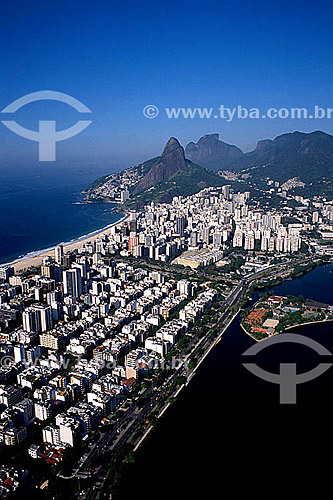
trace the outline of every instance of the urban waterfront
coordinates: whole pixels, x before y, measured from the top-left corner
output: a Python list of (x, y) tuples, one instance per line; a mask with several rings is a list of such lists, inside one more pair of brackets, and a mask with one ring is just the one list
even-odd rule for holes
[[(123, 477), (118, 498), (126, 500), (134, 496), (141, 478), (149, 478), (150, 489), (145, 491), (144, 498), (221, 498), (222, 490), (232, 487), (235, 491), (255, 491), (257, 486), (253, 473), (264, 474), (268, 483), (271, 478), (277, 489), (276, 475), (284, 474), (284, 481), (289, 474), (295, 479), (318, 465), (313, 459), (313, 454), (326, 442), (328, 446), (331, 441), (331, 429), (332, 368), (317, 379), (297, 387), (297, 405), (279, 405), (279, 387), (253, 376), (242, 365), (242, 354), (255, 342), (241, 330), (238, 316), (199, 368), (188, 386), (183, 389), (175, 402), (159, 421), (157, 428), (152, 431), (137, 452), (128, 476)], [(286, 281), (270, 290), (279, 295), (298, 295), (333, 304), (332, 276), (333, 265), (316, 267), (312, 272), (292, 281)], [(297, 362), (297, 373), (307, 372), (320, 362), (319, 356), (307, 347), (290, 344), (283, 344), (262, 351), (255, 361), (267, 371), (278, 373), (280, 362)], [(333, 323), (326, 323), (299, 327), (292, 331), (316, 340), (333, 353)], [(174, 482), (167, 478), (171, 471), (175, 478)], [(257, 301), (260, 292), (255, 292), (253, 302)], [(242, 482), (238, 477), (241, 470)], [(324, 471), (324, 465), (319, 458)]]
[[(297, 389), (298, 405), (286, 407), (279, 404), (279, 387), (258, 379), (244, 369), (242, 355), (254, 341), (240, 329), (236, 311), (247, 306), (247, 292), (252, 282), (264, 287), (278, 279), (285, 282), (268, 293), (296, 296), (286, 299), (287, 307), (297, 295), (333, 304), (330, 289), (332, 266), (318, 267), (328, 261), (330, 248), (312, 247), (312, 240), (307, 240), (310, 248), (302, 248), (301, 223), (287, 231), (282, 224), (275, 239), (267, 234), (266, 225), (277, 226), (282, 214), (268, 214), (264, 208), (254, 216), (249, 192), (234, 192), (230, 186), (203, 189), (198, 194), (175, 200), (171, 204), (149, 205), (144, 212), (131, 211), (99, 241), (80, 240), (77, 248), (59, 246), (35, 266), (33, 259), (24, 259), (25, 266), (35, 268), (20, 274), (20, 262), (2, 268), (4, 335), (6, 340), (3, 351), (10, 364), (2, 366), (3, 379), (13, 383), (2, 388), (2, 401), (13, 393), (20, 400), (7, 409), (3, 426), (4, 462), (19, 466), (20, 455), (26, 452), (30, 487), (39, 489), (39, 498), (65, 498), (79, 494), (87, 500), (112, 494), (112, 498), (135, 496), (136, 490), (131, 492), (132, 478), (138, 484), (143, 474), (150, 474), (152, 498), (163, 496), (160, 474), (170, 466), (181, 472), (180, 496), (185, 496), (190, 484), (195, 488), (217, 488), (213, 480), (220, 475), (212, 469), (218, 464), (226, 469), (227, 480), (231, 477), (231, 467), (249, 453), (255, 467), (261, 467), (263, 459), (274, 464), (275, 455), (271, 451), (283, 446), (290, 452), (290, 443), (296, 443), (297, 451), (308, 442), (315, 419), (320, 417), (320, 430), (324, 430), (323, 420), (330, 416), (328, 409), (330, 372)], [(281, 363), (295, 363), (299, 373), (306, 373), (321, 362), (317, 353), (303, 346), (281, 345), (266, 350), (264, 342), (255, 363), (270, 373), (279, 373)], [(243, 232), (236, 229), (232, 239), (232, 219), (246, 221), (250, 225), (255, 220), (262, 231), (261, 252), (253, 252), (254, 232), (246, 233), (243, 250)], [(316, 325), (318, 341), (326, 343), (331, 323)], [(8, 293), (22, 301), (30, 301), (20, 317)], [(179, 371), (164, 370), (164, 362), (179, 359)], [(38, 361), (15, 374), (28, 355)], [(185, 267), (174, 266), (174, 256), (186, 254)], [(134, 453), (150, 426), (156, 427), (139, 451)], [(199, 243), (201, 252), (189, 255), (186, 248)], [(27, 409), (27, 419), (11, 421), (22, 409)], [(211, 217), (217, 218), (214, 233), (210, 234)], [(110, 205), (95, 206), (111, 215)], [(261, 329), (270, 336), (270, 326), (263, 323)], [(28, 340), (31, 347), (14, 345)], [(331, 217), (331, 211), (323, 207), (323, 215)], [(330, 306), (319, 304), (320, 308), (330, 313)], [(313, 334), (312, 326), (299, 330)], [(222, 324), (229, 326), (218, 338)], [(182, 384), (187, 387), (175, 401)], [(120, 477), (125, 491), (118, 492)], [(11, 457), (10, 446), (19, 445)], [(223, 229), (225, 217), (231, 229)], [(319, 320), (329, 315), (311, 315)], [(56, 369), (50, 362), (56, 354)], [(223, 268), (211, 265), (220, 260)], [(260, 296), (258, 291), (253, 298), (254, 304)], [(291, 282), (294, 275), (303, 277)], [(224, 235), (230, 242), (223, 245)], [(37, 469), (35, 459), (42, 462)], [(279, 251), (281, 241), (285, 252)]]
[(225, 498), (299, 497), (315, 488), (314, 499), (326, 497), (331, 476), (333, 343), (333, 259), (332, 2), (143, 2), (2, 2), (2, 90), (0, 98), (0, 465), (0, 500), (221, 500)]
[(34, 251), (44, 249), (62, 242), (66, 242), (102, 228), (118, 220), (121, 216), (112, 212), (114, 205), (110, 204), (81, 204), (83, 197), (80, 192), (86, 188), (97, 175), (107, 172), (109, 167), (82, 167), (64, 166), (60, 167), (48, 166), (7, 167), (3, 165), (0, 168), (0, 211), (5, 216), (0, 219), (0, 264), (14, 260), (21, 256)]

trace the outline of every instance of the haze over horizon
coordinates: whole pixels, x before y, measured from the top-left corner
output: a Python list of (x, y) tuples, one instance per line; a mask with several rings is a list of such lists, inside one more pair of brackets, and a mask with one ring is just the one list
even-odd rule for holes
[(214, 498), (230, 490), (247, 497), (279, 487), (284, 492), (323, 483), (327, 475), (321, 456), (330, 447), (333, 338), (333, 0), (302, 1), (150, 0), (57, 0), (9, 0), (1, 8), (0, 189), (0, 497), (10, 500), (105, 500)]
[[(168, 119), (163, 112), (164, 107), (217, 107), (223, 104), (229, 107), (265, 108), (298, 107), (313, 109), (315, 105), (325, 108), (331, 107), (332, 93), (332, 30), (331, 25), (332, 3), (322, 0), (313, 5), (283, 1), (273, 5), (260, 1), (250, 5), (242, 1), (230, 7), (228, 2), (210, 2), (210, 9), (200, 2), (170, 2), (166, 5), (149, 1), (133, 2), (125, 9), (117, 2), (102, 1), (92, 7), (76, 0), (70, 4), (63, 2), (48, 6), (37, 0), (32, 10), (25, 2), (15, 0), (9, 5), (3, 6), (1, 40), (3, 48), (1, 110), (14, 100), (29, 93), (47, 89), (66, 93), (82, 101), (92, 112), (92, 124), (79, 135), (57, 144), (57, 164), (104, 165), (112, 170), (137, 164), (159, 154), (170, 136), (176, 136), (184, 147), (191, 141), (196, 142), (204, 134), (219, 133), (221, 140), (247, 151), (253, 150), (258, 140), (272, 139), (281, 134), (294, 131), (309, 132), (317, 130), (332, 133), (330, 119), (276, 119), (266, 120), (236, 119), (229, 122), (219, 119)], [(58, 130), (72, 126), (78, 119), (78, 112), (61, 103), (45, 101), (27, 105), (16, 113), (15, 119), (23, 126), (37, 130), (39, 120), (56, 119)], [(37, 143), (20, 138), (0, 124), (0, 162), (20, 166), (36, 163)], [(146, 119), (141, 110), (151, 103), (161, 109), (157, 119)]]

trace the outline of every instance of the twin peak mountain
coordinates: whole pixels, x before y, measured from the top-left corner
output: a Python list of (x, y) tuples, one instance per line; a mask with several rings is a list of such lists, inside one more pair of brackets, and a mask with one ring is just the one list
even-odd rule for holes
[[(281, 135), (272, 140), (263, 140), (258, 142), (256, 147), (253, 151), (245, 153), (237, 146), (228, 144), (219, 139), (219, 134), (205, 135), (199, 139), (197, 143), (191, 142), (184, 149), (176, 138), (171, 137), (165, 146), (161, 155), (127, 170), (136, 171), (139, 175), (139, 180), (131, 189), (131, 197), (127, 204), (138, 207), (153, 201), (162, 203), (171, 201), (174, 196), (187, 196), (195, 193), (207, 186), (219, 186), (231, 182), (218, 175), (217, 171), (226, 170), (233, 171), (236, 175), (237, 188), (252, 189), (245, 179), (251, 179), (254, 183), (265, 187), (267, 178), (284, 183), (289, 179), (297, 177), (307, 186), (308, 194), (332, 194), (333, 188), (333, 136), (320, 131), (310, 133), (293, 132)], [(108, 180), (109, 175), (99, 179), (88, 188), (88, 193), (93, 192), (95, 187), (103, 185)]]
[[(252, 177), (269, 177), (282, 183), (290, 178), (298, 177), (306, 183), (321, 182), (325, 179), (332, 185), (333, 181), (333, 136), (320, 131), (309, 133), (296, 132), (279, 135), (273, 140), (260, 140), (253, 151), (246, 153), (236, 146), (225, 143), (219, 139), (219, 134), (211, 134), (202, 136), (197, 143), (190, 142), (184, 149), (175, 137), (170, 138), (160, 156), (144, 163), (146, 174), (133, 191), (133, 195), (138, 194), (159, 184), (171, 181), (175, 184), (184, 182), (184, 176), (194, 191), (210, 185), (214, 186), (218, 185), (216, 178), (221, 180), (216, 173), (220, 170), (228, 169), (237, 172), (251, 172)], [(189, 190), (185, 189), (186, 193), (178, 192), (185, 196)]]
[(177, 139), (173, 137), (171, 137), (165, 146), (161, 156), (149, 161), (153, 163), (150, 169), (136, 187), (132, 193), (135, 195), (150, 188), (163, 181), (167, 180), (179, 171), (185, 171), (187, 166), (185, 156), (184, 150)]

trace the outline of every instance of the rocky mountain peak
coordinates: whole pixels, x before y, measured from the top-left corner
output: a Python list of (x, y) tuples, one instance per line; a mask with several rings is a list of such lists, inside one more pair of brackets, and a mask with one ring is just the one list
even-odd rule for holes
[(219, 139), (219, 133), (209, 134), (202, 136), (197, 143), (190, 142), (186, 147), (185, 152), (186, 158), (199, 164), (205, 166), (215, 169), (221, 169), (226, 167), (231, 163), (241, 157), (243, 153), (240, 149), (233, 145), (230, 145), (224, 142)]
[(174, 151), (178, 149), (182, 150), (182, 151), (184, 155), (184, 151), (181, 145), (178, 140), (174, 137), (171, 137), (166, 144), (164, 148), (161, 156), (163, 157), (166, 156)]
[(142, 191), (146, 190), (167, 179), (178, 171), (186, 169), (186, 163), (184, 150), (177, 139), (172, 136), (168, 141), (163, 150), (162, 155), (153, 161), (151, 168), (134, 190), (134, 194), (137, 194)]

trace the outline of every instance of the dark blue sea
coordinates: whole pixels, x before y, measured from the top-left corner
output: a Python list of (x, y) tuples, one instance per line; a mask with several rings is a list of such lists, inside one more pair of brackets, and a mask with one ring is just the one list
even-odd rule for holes
[(5, 263), (31, 252), (53, 246), (61, 242), (67, 242), (102, 228), (119, 219), (121, 215), (112, 213), (113, 205), (93, 204), (81, 204), (83, 199), (81, 192), (98, 177), (111, 172), (111, 168), (107, 166), (85, 166), (59, 165), (55, 162), (35, 165), (18, 166), (12, 165), (0, 165), (0, 263)]
[[(315, 482), (317, 497), (330, 476), (330, 461), (326, 458), (332, 447), (333, 410), (333, 367), (314, 381), (297, 386), (297, 405), (280, 405), (278, 386), (257, 378), (244, 368), (242, 354), (255, 342), (242, 331), (237, 317), (217, 345), (202, 364), (188, 386), (183, 390), (135, 455), (135, 462), (123, 477), (113, 498), (124, 500), (133, 498), (158, 499), (219, 499), (227, 496), (270, 497), (274, 494), (300, 496), (302, 489)], [(43, 164), (36, 166), (16, 167), (0, 166), (0, 263), (7, 262), (25, 254), (71, 240), (106, 226), (121, 217), (112, 212), (112, 206), (79, 204), (82, 200), (81, 191), (99, 176), (114, 171), (108, 167), (88, 167)], [(271, 292), (282, 295), (293, 294), (333, 304), (333, 265), (318, 267), (307, 275), (275, 287)], [(297, 363), (298, 374), (307, 371), (321, 363), (319, 355), (302, 346), (283, 344), (279, 349), (271, 347), (264, 350), (256, 361), (265, 370), (277, 373), (281, 362)], [(297, 333), (318, 341), (333, 353), (333, 323), (299, 327)]]

